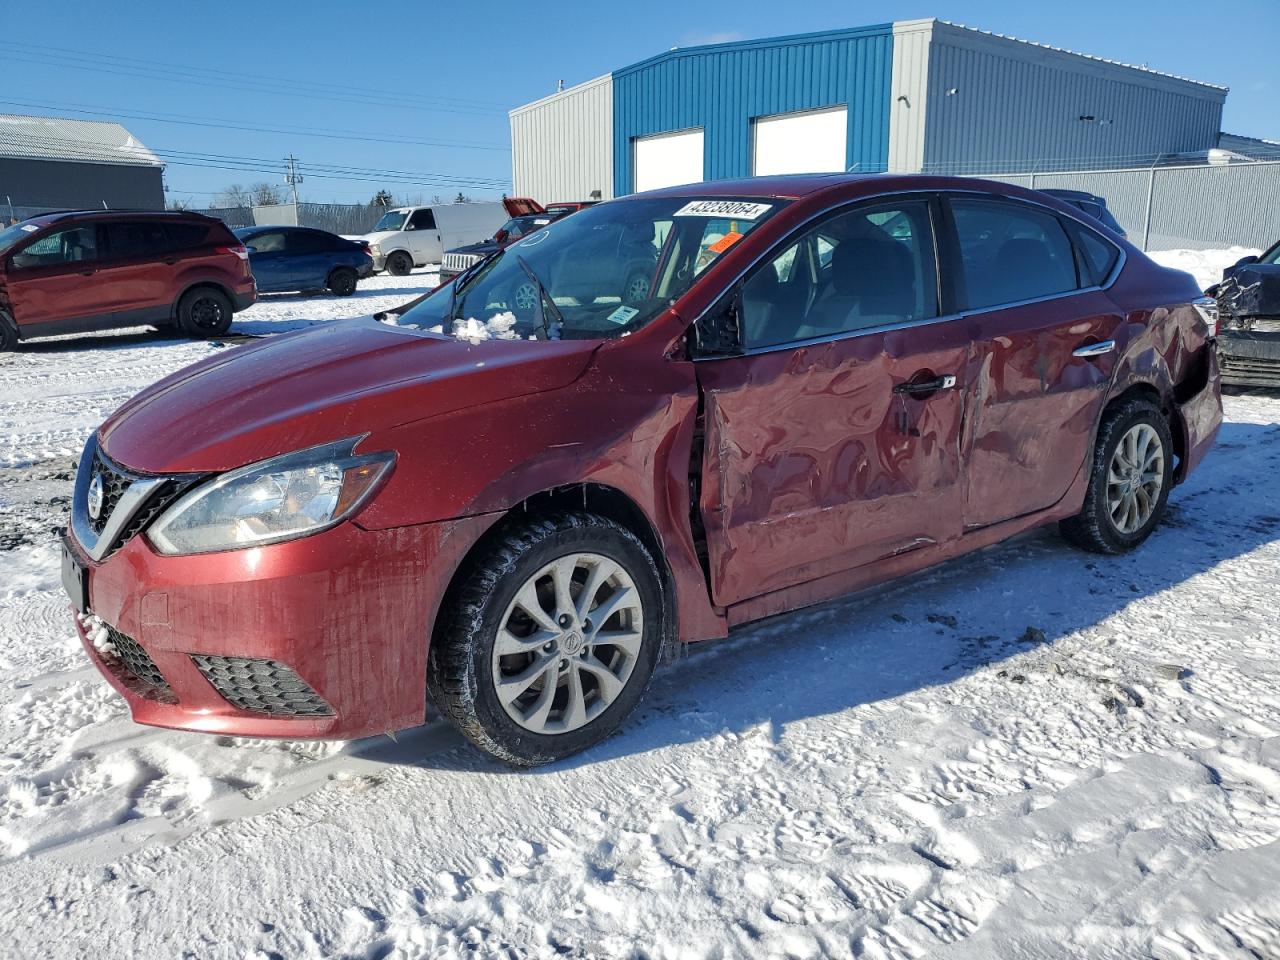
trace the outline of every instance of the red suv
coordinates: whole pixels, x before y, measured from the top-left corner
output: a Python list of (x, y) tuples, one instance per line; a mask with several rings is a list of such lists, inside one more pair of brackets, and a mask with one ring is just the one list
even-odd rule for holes
[(188, 336), (209, 337), (226, 333), (234, 314), (255, 302), (256, 290), (246, 249), (221, 221), (195, 214), (176, 212), (132, 213), (113, 211), (49, 213), (0, 230), (0, 351), (12, 349), (21, 338), (142, 325), (175, 326)]
[[(664, 649), (912, 572), (1053, 522), (1074, 545), (1110, 554), (1137, 548), (1159, 523), (1170, 492), (1205, 456), (1222, 422), (1218, 369), (1201, 295), (1192, 276), (1163, 268), (1081, 211), (1036, 192), (976, 179), (838, 174), (703, 183), (637, 195), (584, 209), (513, 244), (464, 277), (400, 311), (271, 338), (191, 366), (148, 389), (114, 413), (89, 441), (80, 463), (63, 571), (87, 650), (142, 723), (247, 736), (355, 737), (421, 724), (428, 699), (481, 750), (526, 766), (562, 757), (606, 737), (638, 702)], [(642, 290), (616, 262), (624, 244), (629, 264), (648, 263)]]

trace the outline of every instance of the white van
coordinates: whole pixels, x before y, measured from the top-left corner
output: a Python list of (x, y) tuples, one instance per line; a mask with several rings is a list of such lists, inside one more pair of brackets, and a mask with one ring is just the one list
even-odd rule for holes
[(396, 276), (407, 275), (413, 267), (441, 262), (445, 250), (487, 240), (512, 216), (519, 215), (511, 211), (529, 212), (525, 206), (533, 202), (517, 198), (507, 198), (500, 202), (473, 202), (388, 209), (371, 232), (359, 238), (368, 243), (375, 271), (385, 270)]

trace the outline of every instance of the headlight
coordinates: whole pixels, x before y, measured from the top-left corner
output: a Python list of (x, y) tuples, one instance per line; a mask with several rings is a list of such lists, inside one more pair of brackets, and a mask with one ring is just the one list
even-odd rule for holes
[(328, 529), (354, 513), (370, 496), (395, 462), (395, 453), (355, 454), (353, 449), (364, 437), (357, 437), (288, 454), (231, 471), (188, 492), (163, 513), (148, 531), (147, 537), (161, 553), (170, 555), (191, 554), (246, 548), (305, 537)]
[(370, 254), (376, 257), (381, 255), (381, 251), (379, 246), (375, 244), (369, 246), (369, 250)]

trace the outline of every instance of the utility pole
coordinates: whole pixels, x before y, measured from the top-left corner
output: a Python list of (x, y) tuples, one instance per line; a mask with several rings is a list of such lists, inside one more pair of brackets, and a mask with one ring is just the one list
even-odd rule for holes
[(291, 186), (295, 215), (298, 202), (298, 191), (297, 187), (299, 183), (303, 182), (303, 176), (297, 173), (297, 162), (295, 157), (291, 154), (287, 159), (289, 165), (289, 169), (284, 180)]

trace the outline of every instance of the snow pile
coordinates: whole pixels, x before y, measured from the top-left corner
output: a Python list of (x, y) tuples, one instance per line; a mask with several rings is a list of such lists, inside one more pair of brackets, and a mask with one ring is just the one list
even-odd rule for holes
[(463, 320), (456, 320), (453, 325), (452, 333), (456, 337), (476, 344), (489, 339), (517, 340), (521, 338), (514, 328), (518, 321), (516, 315), (509, 311), (502, 311), (484, 321), (473, 317)]
[(1192, 274), (1202, 290), (1221, 281), (1223, 269), (1232, 265), (1245, 256), (1261, 254), (1257, 249), (1241, 247), (1212, 250), (1172, 250), (1151, 252), (1147, 255), (1159, 264)]

